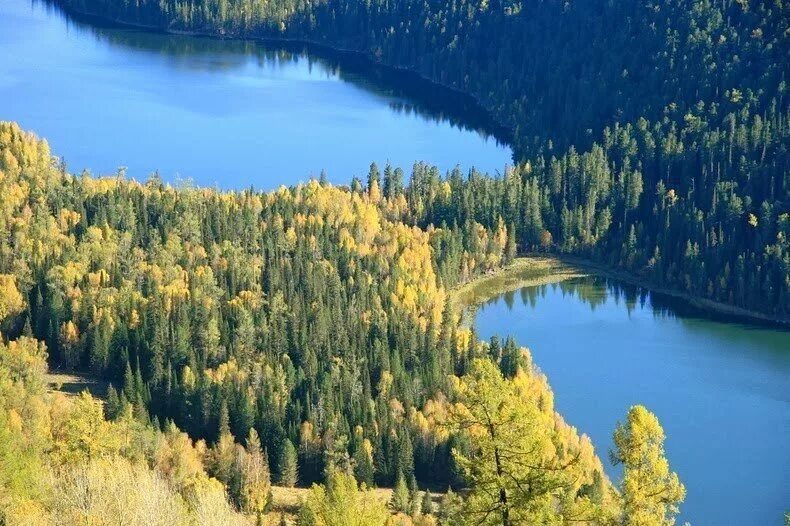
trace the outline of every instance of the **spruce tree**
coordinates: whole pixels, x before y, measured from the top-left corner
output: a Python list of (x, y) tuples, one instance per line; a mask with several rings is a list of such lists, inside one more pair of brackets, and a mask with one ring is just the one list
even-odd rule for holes
[(279, 459), (279, 465), (278, 482), (281, 486), (290, 487), (295, 486), (298, 480), (298, 467), (297, 452), (292, 442), (286, 438), (281, 447), (281, 451)]
[(431, 491), (427, 490), (423, 492), (421, 504), (421, 514), (429, 515), (433, 513), (433, 504), (430, 492)]
[(403, 474), (399, 471), (397, 479), (392, 495), (390, 503), (391, 509), (394, 511), (409, 514), (411, 513), (411, 495)]
[(106, 415), (109, 420), (114, 420), (119, 415), (121, 408), (121, 403), (116, 390), (111, 383), (107, 391), (106, 409), (105, 411)]

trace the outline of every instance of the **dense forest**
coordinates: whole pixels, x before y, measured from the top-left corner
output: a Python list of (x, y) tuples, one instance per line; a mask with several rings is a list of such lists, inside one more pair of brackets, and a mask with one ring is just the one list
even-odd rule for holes
[[(610, 482), (589, 440), (557, 415), (547, 380), (513, 339), (482, 341), (461, 322), (450, 298), (451, 288), (509, 264), (520, 252), (547, 251), (577, 255), (626, 271), (659, 286), (786, 321), (790, 316), (790, 224), (787, 75), (788, 7), (778, 0), (564, 1), (366, 0), (57, 0), (73, 11), (168, 31), (186, 31), (219, 36), (299, 39), (357, 52), (382, 65), (405, 68), (470, 96), (513, 133), (514, 166), (500, 176), (456, 170), (445, 173), (418, 161), (408, 174), (398, 167), (371, 165), (367, 178), (339, 188), (321, 180), (265, 193), (251, 190), (227, 192), (117, 177), (72, 174), (52, 156), (46, 142), (9, 123), (0, 123), (0, 503), (0, 524), (104, 524), (135, 509), (129, 524), (273, 524), (271, 486), (312, 486), (295, 520), (300, 526), (522, 524), (672, 525), (686, 491), (663, 455), (664, 432), (653, 414), (635, 405), (615, 430), (611, 460), (623, 466), (621, 480)], [(78, 371), (110, 382), (106, 400), (47, 392), (46, 368)], [(393, 488), (390, 502), (379, 502), (373, 487)], [(445, 492), (439, 504), (431, 501), (428, 488)]]
[(451, 177), (453, 206), (426, 210), (419, 225), (476, 221), (491, 229), (499, 219), (515, 227), (519, 251), (543, 248), (572, 253), (632, 272), (654, 284), (785, 320), (790, 315), (788, 138), (787, 57), (790, 17), (786, 3), (769, 0), (675, 0), (667, 2), (583, 2), (548, 0), (529, 2), (426, 0), (422, 1), (286, 0), (142, 0), (134, 3), (111, 0), (59, 0), (60, 4), (77, 11), (167, 30), (184, 30), (230, 37), (297, 38), (357, 51), (380, 63), (405, 68), (473, 96), (513, 133), (516, 167), (503, 179)]
[[(0, 404), (0, 510), (5, 524), (85, 524), (139, 508), (136, 524), (231, 524), (266, 515), (272, 481), (286, 487), (321, 482), (305, 501), (297, 524), (338, 524), (325, 516), (356, 517), (359, 525), (390, 524), (517, 524), (526, 522), (613, 524), (643, 514), (656, 520), (672, 520), (685, 491), (663, 456), (663, 432), (654, 415), (636, 406), (615, 433), (615, 460), (626, 466), (620, 491), (608, 480), (588, 438), (566, 424), (554, 410), (552, 391), (528, 354), (511, 339), (480, 342), (449, 305), (447, 286), (508, 262), (515, 254), (514, 234), (502, 222), (493, 230), (469, 220), (462, 227), (421, 229), (400, 221), (425, 208), (422, 196), (403, 184), (400, 170), (371, 166), (368, 181), (340, 189), (319, 181), (267, 193), (218, 191), (166, 185), (154, 178), (143, 184), (122, 177), (100, 178), (68, 174), (42, 141), (11, 123), (0, 123), (0, 182), (5, 191), (0, 212)], [(103, 406), (86, 393), (74, 400), (44, 391), (47, 364), (84, 371), (112, 382)], [(465, 489), (464, 499), (449, 491), (437, 510), (424, 496), (426, 487)], [(390, 505), (373, 506), (367, 488), (394, 486)]]

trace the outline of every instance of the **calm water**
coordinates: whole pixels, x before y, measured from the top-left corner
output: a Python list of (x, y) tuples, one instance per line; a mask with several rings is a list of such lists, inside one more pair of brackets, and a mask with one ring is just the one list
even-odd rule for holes
[[(688, 489), (679, 524), (688, 519), (693, 525), (781, 525), (783, 513), (790, 508), (790, 332), (710, 319), (679, 302), (600, 278), (585, 278), (559, 284), (527, 288), (500, 296), (478, 308), (475, 325), (481, 337), (510, 334), (532, 351), (535, 364), (546, 374), (555, 393), (557, 408), (570, 423), (589, 435), (604, 460), (613, 445), (610, 434), (632, 404), (642, 403), (658, 415), (667, 435), (666, 447), (671, 463)], [(618, 481), (619, 471), (610, 468), (610, 476)]]
[(250, 42), (161, 35), (128, 29), (97, 27), (72, 19), (55, 7), (31, 0), (0, 0), (0, 120), (15, 120), (49, 140), (54, 153), (63, 156), (72, 172), (86, 168), (103, 175), (126, 166), (131, 177), (144, 178), (157, 169), (166, 180), (191, 179), (197, 184), (234, 188), (251, 186), (268, 189), (318, 176), (323, 168), (332, 182), (349, 183), (354, 175), (364, 176), (371, 161), (402, 166), (408, 175), (415, 160), (423, 160), (446, 170), (456, 166), (494, 172), (512, 162), (510, 147), (482, 131), (491, 125), (481, 115), (453, 99), (447, 92), (409, 78), (398, 86), (386, 78), (394, 75), (328, 56), (309, 55), (302, 49), (285, 50)]

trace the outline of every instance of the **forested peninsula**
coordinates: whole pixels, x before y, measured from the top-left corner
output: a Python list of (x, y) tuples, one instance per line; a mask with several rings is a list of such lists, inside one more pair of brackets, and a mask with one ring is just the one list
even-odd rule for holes
[[(367, 182), (340, 189), (320, 181), (264, 193), (170, 187), (154, 177), (144, 184), (122, 178), (68, 174), (41, 140), (10, 122), (0, 126), (0, 181), (4, 190), (0, 219), (0, 318), (3, 322), (0, 361), (0, 507), (6, 524), (104, 524), (113, 516), (135, 514), (139, 524), (240, 524), (273, 521), (271, 482), (287, 487), (315, 484), (296, 519), (299, 525), (322, 524), (507, 524), (535, 521), (612, 524), (638, 513), (670, 521), (685, 491), (663, 456), (663, 432), (656, 418), (641, 406), (634, 407), (614, 434), (618, 447), (612, 458), (626, 466), (621, 492), (608, 480), (588, 438), (566, 424), (555, 411), (548, 381), (532, 364), (530, 354), (512, 340), (480, 342), (472, 330), (462, 327), (448, 297), (448, 287), (513, 261), (516, 235), (501, 222), (495, 230), (468, 221), (463, 228), (414, 227), (429, 195), (448, 204), (452, 188), (429, 167), (419, 166), (406, 187), (399, 169), (371, 167)], [(76, 399), (45, 391), (47, 366), (80, 371), (111, 382), (103, 404), (84, 392)], [(449, 490), (435, 507), (427, 488), (464, 490), (464, 499)], [(367, 488), (394, 487), (390, 503), (381, 502)]]

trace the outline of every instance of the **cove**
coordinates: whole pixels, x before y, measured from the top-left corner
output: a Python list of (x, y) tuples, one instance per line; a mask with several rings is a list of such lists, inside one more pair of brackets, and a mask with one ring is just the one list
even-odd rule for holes
[(513, 335), (519, 344), (530, 347), (535, 365), (546, 374), (554, 392), (557, 409), (571, 425), (590, 436), (612, 479), (618, 481), (621, 472), (609, 464), (606, 454), (613, 447), (612, 432), (632, 404), (644, 404), (659, 417), (667, 436), (666, 447), (671, 465), (686, 486), (687, 496), (677, 524), (707, 525), (730, 524), (753, 525), (781, 524), (790, 503), (790, 455), (787, 439), (790, 434), (790, 332), (768, 326), (753, 325), (716, 317), (688, 306), (685, 302), (603, 277), (592, 276), (511, 291), (488, 300), (476, 307), (474, 325), (480, 338)]
[(157, 170), (166, 181), (190, 180), (203, 187), (271, 189), (316, 177), (324, 170), (329, 180), (340, 185), (366, 175), (371, 162), (402, 167), (408, 176), (412, 163), (423, 160), (444, 172), (457, 166), (494, 173), (513, 163), (506, 131), (497, 128), (485, 112), (466, 97), (413, 76), (372, 66), (354, 57), (296, 44), (279, 44), (171, 35), (94, 23), (64, 13), (60, 8), (42, 1), (0, 0), (0, 120), (13, 120), (49, 141), (52, 151), (61, 156), (72, 173), (87, 169), (98, 175), (114, 174), (123, 165), (131, 178), (144, 179)]

